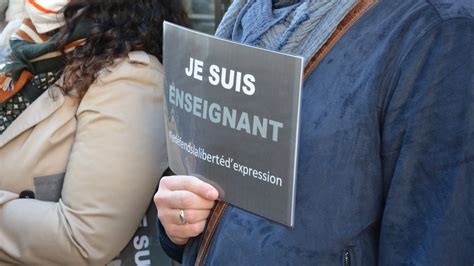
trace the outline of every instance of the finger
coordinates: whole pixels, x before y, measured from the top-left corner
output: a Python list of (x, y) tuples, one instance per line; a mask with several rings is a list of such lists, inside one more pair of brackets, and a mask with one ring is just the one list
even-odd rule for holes
[(216, 201), (205, 199), (191, 192), (182, 190), (183, 191), (171, 191), (161, 188), (160, 188), (158, 192), (155, 194), (154, 199), (155, 204), (158, 210), (169, 209), (199, 209), (204, 210), (211, 209), (214, 205)]
[(165, 186), (169, 190), (175, 191), (176, 190), (185, 190), (190, 191), (204, 198), (211, 200), (217, 200), (218, 196), (218, 191), (211, 185), (193, 176), (164, 176), (160, 181), (160, 186)]
[(179, 225), (175, 224), (170, 224), (164, 225), (165, 230), (167, 234), (170, 238), (175, 238), (184, 239), (188, 238), (195, 237), (202, 233), (205, 227), (206, 223), (206, 221), (205, 220), (200, 222), (192, 224)]
[[(181, 224), (181, 221), (179, 213), (181, 211), (178, 209), (163, 209), (158, 212), (158, 217), (160, 220), (162, 224)], [(207, 219), (210, 213), (210, 210), (201, 210), (189, 209), (185, 209), (184, 212), (184, 218), (187, 223), (190, 224), (198, 223)]]
[(180, 191), (173, 191), (165, 193), (167, 207), (171, 209), (190, 209), (205, 210), (209, 210), (213, 208), (215, 201), (205, 199), (191, 192), (182, 190)]

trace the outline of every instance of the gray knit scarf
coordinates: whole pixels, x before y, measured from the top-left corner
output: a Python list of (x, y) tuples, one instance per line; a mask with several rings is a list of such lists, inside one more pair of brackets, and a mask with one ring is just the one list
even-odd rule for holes
[(268, 49), (305, 57), (305, 66), (311, 58), (322, 46), (336, 29), (338, 25), (358, 0), (242, 0), (234, 0), (224, 17), (216, 32), (216, 36)]

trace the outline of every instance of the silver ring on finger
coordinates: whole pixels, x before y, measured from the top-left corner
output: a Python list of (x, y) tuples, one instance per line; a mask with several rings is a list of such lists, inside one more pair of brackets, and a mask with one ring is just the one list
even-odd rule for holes
[(187, 224), (187, 222), (185, 218), (185, 214), (183, 209), (180, 209), (179, 212), (179, 220), (181, 225)]

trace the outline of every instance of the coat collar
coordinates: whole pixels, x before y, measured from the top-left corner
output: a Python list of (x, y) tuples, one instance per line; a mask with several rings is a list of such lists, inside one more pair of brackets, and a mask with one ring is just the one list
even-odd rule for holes
[(19, 117), (15, 119), (9, 127), (0, 136), (0, 148), (3, 148), (5, 145), (24, 132), (33, 127), (50, 116), (58, 109), (63, 105), (64, 101), (64, 96), (61, 92), (60, 89), (53, 85), (49, 90), (45, 92), (40, 96), (25, 110), (21, 113)]

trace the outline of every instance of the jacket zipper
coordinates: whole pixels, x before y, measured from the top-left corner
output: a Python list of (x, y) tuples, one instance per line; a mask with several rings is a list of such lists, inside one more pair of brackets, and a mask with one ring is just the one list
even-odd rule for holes
[[(223, 206), (222, 205), (222, 210), (215, 218), (215, 225), (214, 227), (210, 229), (208, 238), (204, 238), (203, 241), (200, 246), (202, 246), (203, 254), (202, 259), (197, 261), (196, 261), (195, 265), (204, 265), (206, 264), (210, 249), (213, 238), (219, 224), (229, 204), (222, 202)], [(198, 258), (199, 260), (199, 255)]]
[(351, 258), (350, 251), (347, 249), (343, 251), (343, 265), (346, 266), (350, 266), (351, 264)]

